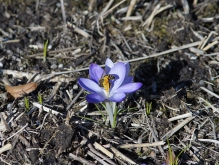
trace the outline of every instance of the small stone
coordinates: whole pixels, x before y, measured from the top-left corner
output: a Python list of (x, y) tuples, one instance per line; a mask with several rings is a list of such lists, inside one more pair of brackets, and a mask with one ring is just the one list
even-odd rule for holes
[(63, 64), (59, 64), (58, 67), (58, 68), (62, 69), (60, 68), (63, 68)]
[(52, 69), (57, 69), (57, 65), (55, 64), (53, 64), (49, 67)]
[(73, 88), (74, 90), (78, 89), (78, 85), (74, 85)]

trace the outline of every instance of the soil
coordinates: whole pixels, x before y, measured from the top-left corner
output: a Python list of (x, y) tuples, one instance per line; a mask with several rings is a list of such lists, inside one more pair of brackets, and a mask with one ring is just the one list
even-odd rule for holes
[[(104, 0), (66, 1), (50, 0), (44, 1), (0, 0), (0, 78), (1, 82), (0, 91), (0, 159), (1, 165), (8, 164), (40, 164), (47, 165), (60, 164), (64, 165), (95, 164), (153, 164), (182, 164), (219, 164), (219, 124), (219, 103), (219, 81), (218, 77), (219, 67), (219, 14), (219, 4), (217, 0), (182, 1), (178, 0), (157, 0), (153, 1), (141, 0), (106, 1)], [(78, 78), (89, 76), (88, 68), (92, 62), (103, 66), (108, 57), (114, 62), (123, 61), (129, 62), (131, 67), (130, 74), (134, 77), (134, 81), (143, 83), (142, 88), (134, 93), (128, 95), (126, 99), (117, 105), (121, 111), (118, 115), (116, 129), (111, 128), (104, 109), (100, 104), (96, 105), (86, 102), (86, 94), (77, 83)], [(10, 92), (6, 90), (5, 85), (15, 86)], [(152, 145), (146, 147), (145, 142)], [(21, 97), (16, 96), (20, 91)], [(154, 144), (162, 141), (161, 145)], [(34, 81), (34, 85), (29, 83)], [(97, 146), (102, 146), (103, 150)]]

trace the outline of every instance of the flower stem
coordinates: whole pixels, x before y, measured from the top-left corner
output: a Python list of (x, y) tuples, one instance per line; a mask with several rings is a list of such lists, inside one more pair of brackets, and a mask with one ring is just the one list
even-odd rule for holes
[(107, 112), (109, 116), (110, 123), (112, 128), (115, 128), (116, 124), (116, 119), (113, 118), (117, 118), (113, 115), (115, 115), (114, 112), (115, 114), (114, 110), (115, 112), (115, 106), (113, 102), (105, 101), (106, 109)]

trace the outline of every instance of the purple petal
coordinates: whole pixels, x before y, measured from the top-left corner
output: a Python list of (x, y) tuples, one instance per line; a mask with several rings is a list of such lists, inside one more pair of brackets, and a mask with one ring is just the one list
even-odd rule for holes
[(124, 93), (115, 93), (114, 95), (108, 98), (109, 101), (116, 102), (120, 102), (124, 100), (126, 96), (126, 94)]
[(117, 89), (117, 92), (122, 92), (128, 94), (128, 93), (132, 93), (139, 89), (140, 87), (141, 89), (142, 83), (138, 83), (140, 82), (136, 83), (130, 83), (122, 86)]
[(130, 70), (130, 66), (128, 62), (126, 63), (124, 63), (126, 68), (126, 78), (129, 74)]
[(86, 100), (90, 103), (96, 103), (103, 102), (106, 98), (103, 96), (96, 93), (91, 93), (93, 94), (89, 94), (86, 96)]
[(106, 74), (110, 74), (109, 73), (111, 69), (114, 65), (114, 64), (108, 57), (105, 63), (105, 68)]
[(126, 72), (126, 69), (124, 63), (120, 62), (119, 62), (115, 64), (113, 68), (112, 67), (109, 73), (110, 74), (114, 75), (116, 79), (114, 82), (113, 86), (111, 90), (112, 92), (116, 90), (122, 83), (124, 80)]
[(81, 78), (78, 80), (78, 84), (83, 88), (88, 91), (92, 93), (104, 93), (102, 88), (101, 87), (100, 88), (98, 84), (91, 80), (86, 78)]
[(129, 76), (125, 78), (121, 86), (125, 85), (126, 84), (131, 83), (133, 79), (133, 76)]
[(100, 78), (105, 74), (105, 71), (98, 65), (93, 63), (92, 65), (91, 63), (89, 70), (89, 74), (90, 78), (96, 82), (97, 83), (99, 83)]

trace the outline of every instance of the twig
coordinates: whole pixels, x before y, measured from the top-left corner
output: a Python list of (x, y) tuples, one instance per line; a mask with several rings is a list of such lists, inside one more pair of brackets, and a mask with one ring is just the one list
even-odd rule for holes
[[(100, 153), (96, 150), (95, 150), (91, 144), (88, 144), (88, 146), (92, 152), (99, 156), (100, 157), (104, 160), (108, 162), (109, 163), (111, 164), (109, 165), (117, 165), (115, 163), (108, 158), (104, 156), (104, 155)], [(96, 143), (96, 142), (95, 141), (95, 143)]]
[(147, 147), (152, 147), (164, 145), (166, 143), (163, 141), (159, 141), (152, 143), (148, 143), (134, 144), (124, 144), (119, 146), (119, 148), (132, 148)]
[(12, 147), (13, 146), (9, 143), (5, 145), (0, 148), (0, 154), (6, 151), (11, 149)]
[(115, 5), (110, 9), (103, 14), (103, 18), (107, 17), (112, 11), (126, 1), (127, 0), (123, 0), (121, 1), (117, 4)]
[(73, 24), (72, 24), (69, 22), (67, 22), (67, 26), (77, 33), (80, 34), (87, 39), (91, 37), (90, 36), (88, 33), (81, 29), (77, 27)]
[(189, 12), (189, 5), (187, 0), (181, 0), (183, 6), (184, 12), (184, 14), (188, 14)]
[(28, 125), (28, 123), (24, 126), (18, 131), (6, 139), (6, 141), (10, 139), (16, 135), (24, 130)]
[(20, 42), (20, 40), (18, 39), (13, 39), (15, 40), (10, 40), (4, 41), (6, 42), (0, 41), (1, 44), (3, 42), (5, 44), (9, 43), (13, 43)]
[[(42, 122), (36, 129), (36, 130), (39, 129), (41, 130), (43, 127), (47, 117), (49, 114), (48, 112), (44, 117)], [(39, 116), (39, 115), (38, 114), (38, 116)]]
[(96, 142), (94, 144), (95, 148), (101, 151), (105, 154), (110, 158), (112, 159), (113, 158), (113, 154), (109, 151)]
[(63, 0), (60, 0), (61, 6), (62, 15), (64, 24), (66, 24), (66, 20), (65, 9)]
[(209, 90), (204, 87), (200, 87), (201, 89), (213, 96), (217, 98), (219, 98), (219, 95), (216, 94)]
[(211, 109), (212, 107), (213, 112), (218, 112), (219, 114), (219, 112), (218, 108), (214, 107), (214, 106), (204, 99), (200, 97), (198, 97), (199, 100), (203, 102), (205, 102), (205, 104), (207, 104)]
[(209, 44), (204, 48), (203, 47), (203, 51), (206, 51), (215, 45), (217, 45), (219, 42), (217, 41), (215, 41)]
[(154, 9), (152, 13), (148, 18), (142, 25), (144, 27), (145, 25), (146, 29), (149, 28), (150, 25), (154, 17), (155, 16), (159, 13), (162, 12), (162, 11), (172, 7), (172, 5), (168, 4), (169, 5), (160, 8), (160, 4), (158, 4)]
[(217, 139), (216, 130), (214, 122), (209, 118), (210, 123), (211, 122), (213, 133), (214, 139)]
[(127, 62), (132, 62), (142, 60), (149, 58), (161, 56), (162, 55), (171, 53), (177, 51), (184, 49), (188, 49), (187, 48), (199, 45), (201, 42), (202, 41), (198, 41), (196, 42), (195, 42), (185, 45), (175, 48), (173, 48), (169, 50), (168, 50), (158, 53), (153, 54), (149, 56), (137, 58), (135, 59), (127, 60)]
[(7, 164), (8, 165), (12, 165), (4, 160), (2, 159), (4, 158), (0, 157), (1, 162)]
[(101, 13), (102, 14), (103, 14), (109, 9), (112, 4), (113, 4), (114, 0), (110, 0), (107, 4), (106, 6)]
[(198, 139), (199, 141), (212, 143), (219, 144), (219, 141), (218, 140), (210, 139)]
[(89, 0), (88, 11), (91, 12), (92, 12), (95, 4), (96, 0)]
[(192, 113), (187, 113), (185, 114), (176, 116), (168, 119), (168, 121), (173, 121), (185, 118), (192, 116)]
[[(51, 56), (54, 54), (61, 53), (65, 52), (70, 51), (73, 49), (74, 50), (71, 54), (73, 55), (79, 52), (81, 52), (81, 47), (67, 47), (69, 48), (64, 48), (56, 50), (48, 51), (48, 55)], [(30, 55), (25, 56), (25, 58), (30, 58), (38, 56), (43, 56), (43, 51), (42, 53), (38, 53)]]
[(121, 20), (126, 21), (141, 21), (142, 20), (142, 16), (128, 16), (130, 17), (125, 17), (121, 18)]
[(79, 157), (71, 153), (70, 152), (69, 157), (73, 158), (73, 159), (78, 161), (82, 163), (82, 164), (89, 165), (96, 165), (93, 163), (88, 161), (81, 157)]
[(126, 17), (129, 17), (131, 14), (135, 5), (137, 1), (135, 0), (131, 0), (128, 10), (126, 14)]
[(91, 157), (99, 162), (104, 165), (110, 165), (104, 161), (99, 157), (90, 151), (88, 151), (87, 154), (91, 156)]
[(122, 159), (130, 164), (136, 164), (136, 163), (127, 157), (115, 148), (111, 146), (110, 148), (114, 153), (117, 157)]
[(219, 35), (214, 31), (211, 31), (208, 36), (204, 41), (205, 42), (201, 43), (203, 44), (198, 47), (203, 50), (204, 47), (212, 35), (213, 34)]
[(113, 40), (110, 40), (110, 43), (113, 44), (111, 45), (115, 47), (115, 48), (119, 53), (123, 61), (125, 61), (125, 58), (123, 53), (122, 52), (114, 42)]
[(63, 117), (63, 114), (61, 113), (46, 107), (36, 102), (33, 102), (33, 105), (39, 108), (42, 108), (44, 111), (49, 113), (50, 112), (53, 114), (58, 115), (62, 115)]
[(68, 111), (72, 106), (78, 98), (82, 93), (84, 90), (82, 88), (79, 93), (78, 92), (77, 96), (75, 96), (73, 100), (71, 102), (67, 107), (66, 110)]
[(189, 117), (180, 123), (175, 127), (164, 135), (161, 139), (164, 141), (165, 141), (169, 138), (180, 129), (185, 125), (195, 118), (196, 117)]
[[(146, 119), (149, 129), (152, 135), (155, 142), (155, 143), (158, 142), (158, 139), (156, 135), (155, 136), (155, 132), (152, 128), (149, 122), (149, 120), (146, 113), (146, 110), (144, 110), (144, 115)], [(163, 148), (158, 145), (158, 149), (159, 149), (163, 157), (164, 156), (165, 156)]]
[(180, 129), (185, 125), (195, 118), (196, 117), (188, 117), (188, 118), (184, 120), (171, 130), (164, 135), (161, 139), (164, 141), (165, 141), (169, 138)]
[(49, 95), (45, 101), (46, 102), (48, 102), (52, 100), (52, 99), (58, 91), (62, 83), (63, 82), (57, 82), (54, 87), (50, 95)]
[(127, 0), (123, 0), (121, 1), (117, 4), (112, 7), (112, 8), (105, 12), (100, 14), (100, 15), (96, 21), (92, 22), (92, 25), (97, 22), (100, 20), (98, 19), (102, 19), (108, 16), (113, 10), (126, 1)]

